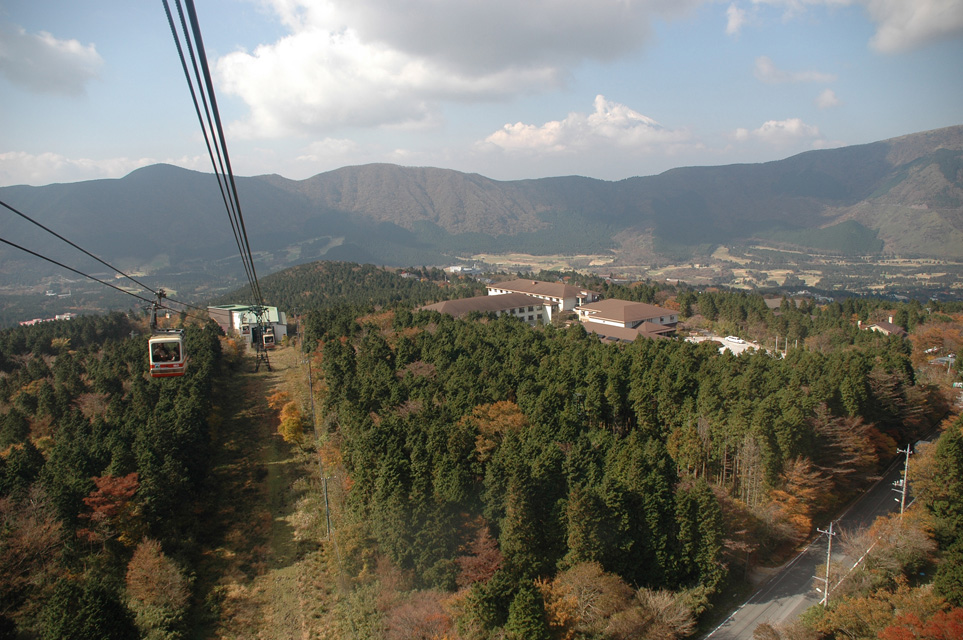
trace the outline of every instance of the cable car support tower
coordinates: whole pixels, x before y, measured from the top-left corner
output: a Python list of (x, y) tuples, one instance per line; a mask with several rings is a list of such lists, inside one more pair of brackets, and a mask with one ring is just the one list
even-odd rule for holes
[(270, 327), (265, 318), (266, 309), (259, 305), (255, 305), (251, 310), (255, 313), (256, 321), (256, 326), (252, 331), (252, 343), (255, 348), (256, 357), (255, 364), (255, 372), (258, 372), (263, 361), (267, 371), (271, 371), (271, 367), (268, 355), (268, 343), (266, 339), (269, 334), (272, 340), (270, 344), (273, 346), (273, 327)]

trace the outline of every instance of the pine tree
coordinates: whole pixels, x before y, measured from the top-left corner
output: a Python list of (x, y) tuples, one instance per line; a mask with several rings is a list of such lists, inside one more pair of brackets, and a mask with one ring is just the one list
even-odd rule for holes
[(508, 620), (505, 626), (506, 637), (510, 640), (550, 640), (549, 631), (545, 616), (544, 604), (540, 592), (532, 584), (526, 584), (519, 589), (509, 608)]

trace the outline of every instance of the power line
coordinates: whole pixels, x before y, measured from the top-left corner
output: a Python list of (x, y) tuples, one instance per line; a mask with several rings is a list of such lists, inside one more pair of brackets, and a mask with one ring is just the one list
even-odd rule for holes
[(92, 258), (147, 290), (157, 294), (153, 289), (113, 266), (96, 256), (54, 231), (25, 214), (7, 203), (0, 200), (0, 204), (15, 214), (37, 226)]
[[(190, 30), (185, 19), (181, 0), (176, 0), (176, 5), (184, 38), (191, 60), (191, 65), (197, 84), (196, 91), (175, 24), (168, 0), (162, 0), (184, 73), (186, 78), (214, 171), (222, 195), (245, 271), (249, 281), (253, 303), (251, 309), (255, 314), (262, 338), (257, 341), (257, 355), (256, 372), (261, 361), (265, 362), (270, 371), (270, 365), (265, 346), (261, 341), (266, 333), (265, 304), (258, 280), (246, 227), (243, 217), (236, 181), (231, 164), (212, 79), (197, 15), (193, 0), (184, 0), (190, 22)], [(199, 104), (198, 93), (201, 99)]]
[[(30, 217), (4, 201), (0, 200), (0, 204), (15, 214), (28, 221), (73, 247), (124, 277), (150, 292), (156, 296), (158, 292), (100, 258), (63, 236)], [(32, 254), (75, 272), (80, 273), (77, 271), (43, 256), (13, 244), (7, 241), (3, 241)], [(169, 298), (173, 302), (191, 308), (204, 311), (205, 309), (180, 301)], [(80, 274), (93, 279), (97, 279), (82, 273)], [(105, 284), (110, 284), (97, 280)]]
[[(113, 284), (81, 271), (8, 240), (0, 237), (0, 242), (39, 258), (84, 277), (104, 285), (148, 303), (153, 304), (156, 300), (149, 299), (126, 290)], [(183, 311), (162, 305), (158, 307), (178, 313)], [(203, 321), (205, 319), (187, 314), (187, 316), (197, 320)], [(170, 301), (182, 304), (175, 300)], [(199, 309), (198, 307), (191, 307)]]
[[(226, 173), (219, 146), (212, 147), (212, 136), (207, 132), (214, 130), (206, 95), (200, 90), (200, 102), (191, 77), (177, 30), (168, 2), (163, 0), (165, 11), (181, 64), (191, 95), (197, 117), (201, 127), (208, 153), (211, 159), (215, 177), (226, 209), (245, 273), (249, 283), (252, 279), (252, 273), (244, 252), (233, 209), (233, 199), (229, 198), (226, 181), (222, 181), (222, 174)], [(177, 8), (186, 43), (199, 90), (203, 86), (198, 69), (193, 45), (188, 35), (188, 31), (182, 8), (178, 2)], [(205, 106), (202, 114), (201, 102)], [(207, 122), (205, 126), (205, 114)]]
[(186, 0), (187, 13), (190, 20), (189, 29), (181, 0), (176, 0), (176, 5), (184, 38), (191, 60), (191, 66), (197, 85), (195, 89), (168, 0), (162, 0), (181, 63), (189, 88), (215, 174), (234, 233), (237, 245), (256, 305), (263, 308), (263, 297), (259, 285), (238, 195), (236, 182), (231, 165), (223, 129), (196, 11), (192, 0)]
[(229, 179), (236, 207), (236, 216), (252, 273), (252, 286), (256, 289), (255, 296), (259, 304), (263, 302), (256, 274), (255, 268), (241, 209), (234, 176), (230, 161), (212, 80), (194, 4), (194, 0), (185, 0), (190, 19), (209, 97), (219, 140), (223, 151), (224, 160), (227, 170), (226, 174)]
[(82, 276), (144, 301), (150, 303), (152, 300), (140, 296), (115, 285), (80, 271), (10, 241), (0, 238), (0, 241), (10, 246), (42, 259)]

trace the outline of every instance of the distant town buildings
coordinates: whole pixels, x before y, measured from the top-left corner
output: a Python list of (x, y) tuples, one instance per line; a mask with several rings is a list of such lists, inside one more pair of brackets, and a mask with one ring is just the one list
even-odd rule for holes
[(472, 265), (471, 267), (463, 265), (453, 265), (445, 268), (444, 270), (453, 275), (477, 275), (483, 272), (476, 265)]
[(29, 326), (45, 322), (48, 322), (60, 320), (70, 320), (78, 316), (74, 313), (66, 313), (64, 314), (59, 314), (51, 318), (37, 318), (25, 321), (20, 321), (19, 326)]

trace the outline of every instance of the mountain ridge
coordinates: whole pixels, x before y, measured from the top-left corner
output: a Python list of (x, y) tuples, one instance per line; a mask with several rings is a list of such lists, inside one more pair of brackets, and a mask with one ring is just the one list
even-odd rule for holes
[[(258, 262), (270, 271), (319, 258), (401, 266), (442, 263), (475, 253), (610, 253), (614, 265), (703, 255), (714, 246), (764, 241), (802, 250), (824, 250), (834, 229), (851, 237), (847, 252), (872, 255), (909, 254), (942, 259), (963, 259), (963, 126), (954, 126), (861, 145), (810, 151), (767, 163), (674, 168), (660, 174), (609, 181), (579, 176), (499, 181), (478, 174), (431, 167), (410, 167), (381, 163), (344, 167), (296, 181), (274, 174), (236, 178), (248, 234)], [(165, 164), (139, 168), (122, 178), (38, 187), (16, 186), (0, 188), (3, 199), (96, 254), (146, 272), (190, 268), (204, 271), (235, 254), (236, 244), (213, 176)], [(0, 253), (0, 268), (5, 274), (31, 268), (29, 260), (5, 248)], [(28, 233), (38, 251), (54, 250), (55, 241), (11, 223), (11, 235)]]

